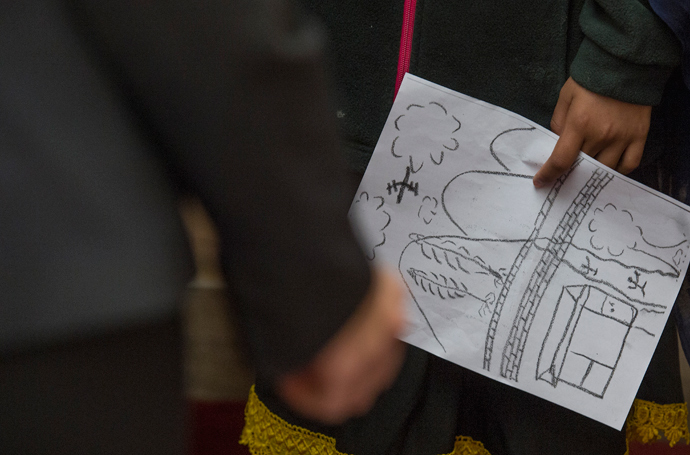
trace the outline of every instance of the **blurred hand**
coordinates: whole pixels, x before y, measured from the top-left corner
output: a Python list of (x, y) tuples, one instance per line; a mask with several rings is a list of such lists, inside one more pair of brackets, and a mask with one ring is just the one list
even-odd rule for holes
[(609, 167), (623, 174), (627, 174), (636, 168), (641, 160), (649, 128), (651, 115), (651, 106), (631, 104), (594, 93), (584, 88), (569, 77), (561, 90), (551, 121), (551, 129), (560, 137), (550, 157), (534, 177), (533, 182), (537, 188), (550, 184), (567, 171), (575, 161), (580, 150)]
[(332, 425), (339, 424), (350, 418), (365, 414), (373, 405), (380, 394), (392, 385), (403, 362), (406, 348), (404, 343), (397, 339), (405, 330), (403, 288), (398, 274), (393, 271), (380, 269), (374, 271), (370, 290), (360, 306), (341, 329), (305, 368), (282, 376), (277, 383), (277, 394), (294, 410), (306, 417)]

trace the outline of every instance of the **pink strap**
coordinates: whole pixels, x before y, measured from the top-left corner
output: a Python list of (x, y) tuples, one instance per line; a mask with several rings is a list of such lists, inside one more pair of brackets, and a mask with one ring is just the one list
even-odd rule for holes
[(409, 71), (410, 60), (411, 56), (411, 50), (414, 27), (414, 23), (417, 0), (405, 0), (400, 45), (395, 91), (396, 96), (405, 74)]

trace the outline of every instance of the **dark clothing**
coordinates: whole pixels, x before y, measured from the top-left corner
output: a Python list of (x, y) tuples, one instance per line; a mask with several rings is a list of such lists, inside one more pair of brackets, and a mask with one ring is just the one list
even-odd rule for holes
[[(148, 1), (87, 1), (31, 0), (5, 3), (0, 9), (0, 166), (0, 358), (5, 366), (17, 359), (17, 368), (39, 368), (39, 359), (51, 357), (51, 350), (68, 351), (72, 343), (92, 341), (177, 317), (179, 293), (191, 275), (191, 260), (176, 209), (176, 198), (181, 191), (198, 194), (215, 220), (220, 234), (224, 271), (257, 371), (270, 381), (278, 374), (304, 365), (342, 325), (365, 295), (369, 282), (368, 267), (349, 226), (347, 212), (353, 193), (330, 114), (322, 62), (324, 37), (317, 25), (298, 14), (284, 0)], [(19, 390), (18, 372), (0, 392), (3, 404), (15, 397), (31, 401), (30, 386)], [(66, 400), (52, 417), (69, 423), (73, 413), (94, 410)], [(3, 407), (3, 422), (20, 419), (21, 402), (10, 408)], [(49, 374), (39, 380), (46, 391), (62, 380)], [(169, 370), (174, 370), (180, 353), (166, 352)], [(61, 397), (75, 396), (88, 372)], [(127, 416), (136, 409), (114, 406), (111, 413)], [(18, 453), (10, 443), (0, 440), (1, 453)], [(141, 358), (158, 356), (157, 351), (142, 345)], [(36, 441), (54, 431), (48, 425)], [(15, 441), (25, 441), (29, 434), (19, 433)], [(180, 346), (167, 343), (172, 352)]]
[(0, 12), (0, 120), (0, 237), (0, 354), (79, 336), (90, 336), (133, 323), (159, 320), (174, 314), (179, 291), (193, 271), (185, 237), (176, 209), (174, 188), (143, 129), (98, 62), (90, 56), (67, 16), (62, 2), (33, 0), (3, 4)]
[(683, 0), (650, 0), (650, 5), (659, 16), (673, 31), (681, 43), (683, 49), (682, 62), (684, 80), (687, 87), (690, 89), (690, 3)]
[[(468, 370), (410, 346), (406, 363), (394, 386), (380, 398), (373, 410), (365, 416), (337, 427), (328, 427), (299, 417), (286, 408), (268, 387), (262, 387), (261, 378), (257, 378), (256, 394), (269, 410), (292, 425), (334, 438), (338, 452), (356, 455), (437, 455), (451, 453), (456, 436), (465, 436), (481, 442), (491, 455), (532, 455), (536, 453), (622, 455), (626, 449), (626, 432), (614, 429), (568, 409)], [(675, 327), (671, 317), (659, 341), (658, 347), (638, 392), (638, 398), (662, 404), (683, 402)]]
[(0, 450), (7, 454), (84, 455), (100, 454), (159, 455), (182, 455), (186, 453), (184, 428), (186, 405), (183, 388), (182, 351), (179, 319), (172, 318), (73, 341), (21, 352), (0, 358)]
[[(558, 1), (523, 0), (515, 2), (489, 1), (445, 1), (417, 0), (410, 68), (410, 73), (525, 116), (547, 128), (561, 88), (569, 76), (586, 88), (597, 93), (633, 103), (653, 105), (659, 103), (666, 79), (679, 62), (680, 46), (672, 32), (644, 3), (636, 0), (580, 0)], [(300, 0), (323, 21), (329, 30), (333, 70), (340, 96), (337, 107), (339, 123), (345, 137), (352, 168), (363, 174), (393, 102), (404, 0), (388, 1), (372, 0), (365, 3), (355, 0), (330, 1)]]
[[(141, 320), (153, 320), (173, 314), (178, 293), (189, 277), (190, 261), (174, 201), (180, 186), (200, 196), (219, 227), (223, 264), (260, 370), (271, 376), (306, 362), (348, 317), (368, 287), (368, 268), (346, 221), (353, 190), (337, 153), (337, 137), (329, 115), (322, 64), (322, 36), (317, 26), (296, 15), (282, 1), (150, 2), (66, 2), (34, 0), (5, 5), (0, 20), (0, 93), (1, 199), (2, 291), (0, 298), (0, 348), (5, 352), (41, 342), (97, 332)], [(312, 320), (312, 330), (291, 331), (285, 320)]]
[(413, 346), (408, 346), (407, 358), (395, 384), (381, 396), (372, 410), (363, 417), (349, 420), (343, 425), (332, 427), (302, 418), (288, 409), (259, 376), (256, 380), (256, 393), (269, 410), (291, 424), (335, 438), (337, 450), (344, 453), (358, 455), (406, 454), (419, 455), (448, 453), (452, 448), (458, 424), (458, 413), (463, 409), (462, 384), (462, 371), (452, 364)]
[[(672, 33), (646, 5), (637, 1), (587, 1), (453, 2), (417, 0), (410, 73), (508, 109), (548, 127), (561, 88), (569, 76), (589, 90), (624, 101), (641, 104), (659, 104), (667, 79), (679, 61), (680, 46)], [(335, 428), (322, 426), (295, 416), (257, 379), (256, 394), (273, 413), (293, 424), (335, 438), (337, 451), (358, 455), (399, 454), (431, 455), (452, 452), (455, 436), (469, 436), (481, 442), (492, 455), (528, 455), (543, 453), (606, 455), (625, 452), (626, 434), (564, 408), (461, 368), (411, 346), (408, 358), (393, 388), (379, 400), (371, 413)], [(404, 1), (302, 0), (306, 7), (322, 19), (328, 28), (339, 97), (336, 111), (353, 171), (363, 174), (393, 103)], [(658, 349), (662, 359), (642, 384), (653, 384), (642, 399), (680, 401), (676, 338), (666, 336)], [(676, 364), (665, 361), (676, 353)], [(671, 386), (656, 390), (661, 383)]]
[[(668, 82), (660, 105), (653, 109), (650, 129), (645, 149), (645, 154), (657, 157), (652, 165), (644, 166), (633, 172), (632, 177), (686, 204), (690, 204), (690, 151), (690, 88), (684, 84), (680, 69), (677, 69)], [(690, 360), (690, 282), (687, 275), (674, 308), (674, 314), (680, 339), (686, 358)]]

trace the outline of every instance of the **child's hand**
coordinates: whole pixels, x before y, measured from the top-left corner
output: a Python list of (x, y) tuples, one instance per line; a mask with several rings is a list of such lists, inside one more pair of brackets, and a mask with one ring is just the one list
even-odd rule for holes
[(569, 78), (561, 90), (551, 121), (551, 129), (560, 137), (550, 157), (534, 177), (533, 182), (537, 188), (550, 184), (568, 170), (575, 161), (580, 150), (604, 164), (623, 174), (627, 174), (636, 168), (641, 160), (649, 128), (651, 115), (651, 106), (631, 104), (594, 93), (584, 88)]

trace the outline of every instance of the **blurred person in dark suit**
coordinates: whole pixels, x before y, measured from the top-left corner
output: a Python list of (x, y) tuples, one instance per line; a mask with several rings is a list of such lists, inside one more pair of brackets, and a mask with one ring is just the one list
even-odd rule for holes
[(388, 270), (369, 271), (345, 217), (354, 191), (340, 157), (323, 74), (323, 38), (319, 27), (282, 0), (174, 1), (82, 1), (28, 0), (4, 4), (0, 10), (0, 345), (0, 453), (62, 454), (174, 454), (184, 452), (184, 409), (178, 298), (191, 273), (191, 258), (175, 205), (180, 193), (193, 193), (201, 199), (219, 228), (224, 275), (256, 370), (301, 415), (333, 424), (367, 411), (379, 393), (391, 384), (405, 352), (397, 337), (404, 325), (399, 284)]

